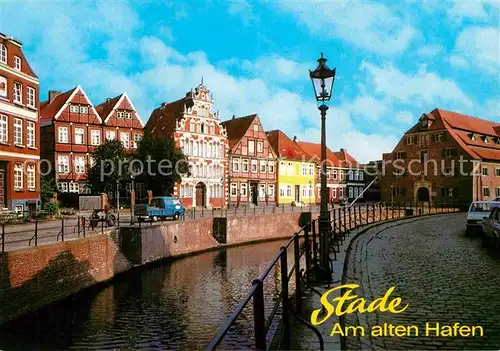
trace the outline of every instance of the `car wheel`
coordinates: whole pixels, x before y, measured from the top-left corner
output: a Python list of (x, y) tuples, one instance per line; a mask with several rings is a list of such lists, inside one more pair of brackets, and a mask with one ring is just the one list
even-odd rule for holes
[(179, 212), (175, 212), (173, 219), (176, 221), (179, 220), (180, 216)]

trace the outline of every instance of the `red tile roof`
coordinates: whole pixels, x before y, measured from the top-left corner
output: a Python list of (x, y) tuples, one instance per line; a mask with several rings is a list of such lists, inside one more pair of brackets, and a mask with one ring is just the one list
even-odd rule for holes
[(183, 116), (183, 112), (186, 105), (190, 100), (186, 97), (167, 104), (154, 109), (150, 117), (144, 128), (158, 135), (168, 135), (174, 132), (177, 121)]
[(314, 162), (313, 158), (301, 148), (297, 143), (292, 140), (281, 131), (279, 130), (273, 130), (266, 133), (269, 142), (277, 154), (278, 158), (298, 161), (302, 160), (305, 162)]
[(60, 110), (70, 97), (71, 95), (78, 87), (76, 87), (66, 92), (59, 94), (49, 103), (48, 100), (40, 103), (40, 122), (46, 121), (54, 119), (55, 116), (59, 110)]
[(122, 97), (123, 93), (102, 103), (96, 106), (96, 110), (99, 114), (103, 120), (108, 116), (120, 99)]
[(251, 115), (242, 117), (235, 118), (234, 116), (231, 120), (224, 121), (221, 123), (227, 131), (227, 135), (229, 143), (229, 145), (231, 148), (239, 142), (244, 136), (249, 128), (252, 124), (254, 120), (257, 116), (255, 113)]
[[(321, 144), (317, 143), (313, 143), (300, 141), (296, 143), (312, 158), (316, 158), (320, 163), (321, 157)], [(327, 148), (327, 163), (326, 161), (327, 166), (336, 166), (341, 167), (341, 162), (329, 148)]]
[(361, 164), (344, 149), (340, 149), (340, 151), (336, 152), (334, 152), (335, 156), (342, 162), (342, 166), (348, 168), (363, 168)]

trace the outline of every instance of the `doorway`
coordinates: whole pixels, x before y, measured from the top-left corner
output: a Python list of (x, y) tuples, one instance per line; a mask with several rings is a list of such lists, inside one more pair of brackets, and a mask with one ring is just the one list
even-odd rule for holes
[(197, 184), (195, 190), (195, 206), (201, 206), (205, 207), (206, 206), (205, 202), (206, 196), (206, 188), (205, 184), (200, 182), (200, 183)]
[(420, 202), (429, 202), (430, 198), (429, 194), (429, 190), (425, 187), (420, 187), (417, 191), (417, 200)]
[(295, 185), (295, 201), (296, 203), (300, 202), (300, 185)]
[(253, 204), (256, 205), (258, 204), (258, 184), (256, 183), (250, 183), (250, 199)]

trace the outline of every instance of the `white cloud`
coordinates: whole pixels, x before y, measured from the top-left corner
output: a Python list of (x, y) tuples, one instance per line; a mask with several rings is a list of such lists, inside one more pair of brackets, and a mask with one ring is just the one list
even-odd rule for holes
[(416, 121), (416, 120), (415, 116), (411, 113), (407, 111), (401, 111), (396, 113), (396, 120), (403, 124), (410, 125), (410, 124), (414, 124)]
[(288, 81), (303, 80), (307, 75), (309, 66), (277, 55), (277, 54), (258, 57), (255, 61), (244, 60), (241, 64), (242, 68), (254, 76), (266, 77), (267, 80)]
[(244, 24), (247, 25), (253, 22), (258, 23), (260, 18), (253, 13), (253, 7), (251, 3), (245, 0), (238, 0), (236, 1), (229, 1), (228, 8), (228, 12), (232, 15), (238, 15), (241, 19)]
[(383, 55), (391, 55), (402, 52), (407, 49), (412, 41), (418, 34), (417, 30), (397, 13), (383, 3), (363, 2), (309, 2), (284, 1), (276, 3), (281, 9), (292, 14), (314, 34), (334, 38), (340, 38), (355, 46)]
[(483, 18), (488, 17), (484, 7), (486, 2), (478, 0), (477, 1), (471, 0), (464, 1), (462, 0), (455, 0), (449, 8), (449, 14), (460, 18), (464, 17), (477, 18)]
[(465, 28), (459, 35), (456, 40), (455, 47), (450, 62), (459, 67), (476, 67), (489, 73), (494, 74), (499, 74), (500, 70), (500, 29), (493, 27), (479, 27), (475, 26)]
[(358, 97), (350, 103), (346, 104), (345, 108), (355, 115), (373, 120), (377, 120), (381, 117), (388, 112), (388, 107), (386, 103), (380, 99), (375, 98), (371, 96), (365, 96), (360, 96)]
[(492, 117), (498, 122), (500, 122), (500, 98), (495, 98), (497, 99), (490, 99), (484, 102), (484, 113), (483, 111), (484, 116), (488, 117)]
[(428, 105), (441, 106), (445, 103), (454, 103), (454, 106), (472, 107), (472, 101), (453, 80), (441, 77), (437, 74), (432, 72), (428, 72), (425, 67), (420, 68), (416, 73), (411, 73), (405, 74), (391, 64), (383, 66), (377, 66), (371, 63), (363, 62), (361, 69), (368, 73), (368, 80), (370, 80), (378, 93), (402, 103), (411, 104), (415, 107), (424, 104)]
[(444, 49), (441, 45), (435, 44), (430, 44), (423, 46), (416, 51), (419, 56), (428, 57), (439, 55)]

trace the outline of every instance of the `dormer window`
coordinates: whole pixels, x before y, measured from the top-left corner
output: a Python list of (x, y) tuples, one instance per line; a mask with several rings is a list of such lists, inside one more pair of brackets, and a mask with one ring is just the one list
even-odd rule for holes
[(421, 116), (420, 121), (420, 127), (423, 129), (428, 129), (430, 125), (429, 124), (429, 120), (428, 118), (425, 114)]
[(500, 138), (498, 137), (495, 138), (495, 143), (500, 145)]
[(487, 136), (483, 136), (482, 139), (484, 143), (488, 143), (488, 139)]
[(469, 138), (472, 140), (476, 140), (474, 133), (469, 133)]

